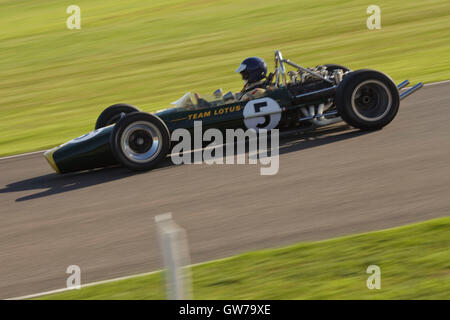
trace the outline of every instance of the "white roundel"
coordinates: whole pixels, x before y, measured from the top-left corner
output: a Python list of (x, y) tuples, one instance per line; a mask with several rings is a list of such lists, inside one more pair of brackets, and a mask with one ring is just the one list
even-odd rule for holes
[(259, 129), (263, 129), (270, 130), (276, 127), (280, 121), (281, 117), (281, 108), (279, 104), (274, 100), (266, 97), (249, 101), (245, 106), (243, 112), (245, 126), (249, 129), (253, 129), (259, 132)]

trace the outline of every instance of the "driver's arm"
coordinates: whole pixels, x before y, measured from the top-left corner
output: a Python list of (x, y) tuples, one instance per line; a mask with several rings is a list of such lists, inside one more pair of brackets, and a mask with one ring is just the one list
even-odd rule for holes
[(266, 93), (266, 89), (260, 88), (256, 88), (244, 94), (239, 100), (240, 101), (247, 101), (264, 97)]

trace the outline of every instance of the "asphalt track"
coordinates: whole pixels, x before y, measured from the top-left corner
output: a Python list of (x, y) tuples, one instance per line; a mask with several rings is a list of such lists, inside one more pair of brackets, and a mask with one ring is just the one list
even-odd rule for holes
[(386, 228), (448, 215), (450, 207), (450, 84), (444, 83), (426, 87), (404, 100), (397, 118), (380, 132), (363, 133), (340, 124), (319, 132), (295, 136), (281, 141), (279, 174), (272, 176), (260, 176), (259, 165), (171, 165), (167, 162), (162, 168), (143, 174), (134, 174), (122, 168), (112, 168), (63, 176), (54, 174), (40, 153), (0, 160), (0, 299), (66, 287), (66, 268), (70, 265), (80, 265), (84, 283), (149, 271), (161, 268), (161, 259), (156, 236), (154, 216), (171, 211), (176, 221), (187, 230), (193, 263), (224, 257), (251, 250), (285, 245), (301, 241), (322, 239), (353, 233)]

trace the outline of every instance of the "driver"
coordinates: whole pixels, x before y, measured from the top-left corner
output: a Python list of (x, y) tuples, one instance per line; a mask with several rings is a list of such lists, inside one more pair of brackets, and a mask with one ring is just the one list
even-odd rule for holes
[(244, 86), (241, 92), (237, 93), (237, 101), (246, 101), (263, 97), (265, 94), (267, 85), (267, 81), (263, 81), (266, 77), (267, 71), (267, 66), (266, 62), (262, 59), (257, 57), (249, 57), (242, 61), (242, 62), (235, 72), (241, 74), (244, 81)]
[[(267, 87), (270, 85), (271, 80), (266, 78), (267, 72), (267, 65), (265, 61), (258, 57), (249, 57), (242, 61), (239, 67), (237, 68), (236, 73), (240, 73), (244, 82), (244, 86), (242, 90), (234, 95), (230, 92), (223, 97), (224, 101), (230, 102), (230, 100), (237, 101), (247, 101), (260, 98), (265, 96)], [(202, 98), (196, 93), (195, 97), (197, 101), (196, 105), (200, 108), (210, 107), (211, 103)], [(270, 74), (268, 78), (271, 78)]]

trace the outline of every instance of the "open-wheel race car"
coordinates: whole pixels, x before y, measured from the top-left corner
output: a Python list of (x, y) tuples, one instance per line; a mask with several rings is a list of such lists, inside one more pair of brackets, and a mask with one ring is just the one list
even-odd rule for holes
[[(172, 147), (171, 133), (178, 128), (193, 130), (195, 121), (202, 121), (202, 129), (216, 128), (221, 130), (238, 128), (258, 130), (265, 129), (290, 130), (307, 126), (314, 128), (342, 121), (360, 130), (378, 130), (390, 123), (399, 111), (400, 100), (421, 88), (422, 82), (408, 89), (404, 88), (410, 83), (406, 80), (397, 86), (386, 74), (374, 70), (364, 69), (353, 71), (346, 67), (333, 64), (320, 65), (314, 68), (305, 68), (282, 57), (281, 52), (275, 51), (275, 71), (267, 76), (267, 89), (263, 97), (250, 100), (239, 100), (230, 92), (223, 95), (220, 89), (209, 99), (188, 93), (174, 103), (175, 107), (167, 109), (151, 114), (143, 112), (133, 106), (126, 104), (118, 104), (108, 107), (98, 117), (94, 131), (45, 152), (45, 157), (57, 173), (66, 173), (103, 167), (120, 164), (132, 170), (148, 170), (153, 168), (167, 156)], [(287, 67), (293, 67), (292, 71), (287, 71)]]

